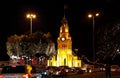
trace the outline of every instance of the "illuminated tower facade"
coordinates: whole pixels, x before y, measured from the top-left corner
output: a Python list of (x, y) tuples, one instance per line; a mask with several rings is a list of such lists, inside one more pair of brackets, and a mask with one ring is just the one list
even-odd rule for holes
[(52, 57), (49, 61), (48, 59), (48, 66), (62, 66), (77, 67), (81, 67), (81, 60), (78, 59), (78, 57), (73, 55), (72, 52), (72, 40), (69, 32), (69, 28), (67, 19), (64, 17), (66, 16), (64, 16), (61, 22), (62, 24), (60, 28), (59, 38), (58, 36), (57, 41), (57, 55)]

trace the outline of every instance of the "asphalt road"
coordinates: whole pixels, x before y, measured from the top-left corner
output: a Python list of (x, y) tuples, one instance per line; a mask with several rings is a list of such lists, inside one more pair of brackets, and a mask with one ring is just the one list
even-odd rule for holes
[[(67, 77), (47, 77), (50, 78), (106, 78), (105, 73), (106, 72), (98, 72), (94, 73), (90, 73), (78, 74), (68, 74)], [(120, 78), (120, 71), (119, 73), (113, 72), (111, 72), (111, 78)]]

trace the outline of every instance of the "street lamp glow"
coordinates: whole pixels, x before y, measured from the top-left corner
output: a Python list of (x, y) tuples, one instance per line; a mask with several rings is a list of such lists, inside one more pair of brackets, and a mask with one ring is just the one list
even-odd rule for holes
[(34, 14), (27, 14), (27, 18), (36, 18), (36, 15)]
[(95, 46), (94, 43), (95, 45), (94, 40), (95, 42), (94, 36), (95, 32), (94, 34), (95, 21), (95, 17), (99, 16), (99, 13), (94, 13), (96, 14), (88, 14), (88, 18), (92, 18), (93, 26), (93, 61), (95, 61)]
[(99, 16), (99, 13), (96, 13), (96, 16)]
[(96, 15), (90, 14), (88, 14), (88, 18), (93, 18), (91, 17), (99, 16), (99, 13), (94, 14)]
[(27, 14), (26, 17), (30, 19), (30, 34), (32, 34), (32, 19), (36, 18), (36, 15), (34, 14)]
[(91, 18), (92, 16), (92, 14), (88, 14), (88, 18)]

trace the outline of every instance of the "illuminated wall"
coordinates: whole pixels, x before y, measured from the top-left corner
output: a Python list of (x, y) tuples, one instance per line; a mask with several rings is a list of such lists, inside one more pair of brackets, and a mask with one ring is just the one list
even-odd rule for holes
[(72, 41), (71, 37), (69, 33), (69, 30), (68, 23), (65, 17), (64, 17), (62, 21), (61, 20), (62, 24), (60, 28), (60, 31), (59, 36), (57, 40), (57, 45), (58, 43), (57, 49), (58, 47), (57, 51), (57, 55), (52, 57), (49, 61), (48, 59), (48, 66), (62, 66), (77, 67), (81, 67), (81, 60), (78, 60), (78, 57), (73, 55), (72, 52)]

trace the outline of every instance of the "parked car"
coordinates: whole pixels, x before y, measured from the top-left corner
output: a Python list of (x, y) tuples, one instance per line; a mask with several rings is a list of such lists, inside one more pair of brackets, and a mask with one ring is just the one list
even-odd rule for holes
[(36, 71), (34, 67), (31, 65), (7, 65), (9, 66), (4, 66), (1, 72), (0, 77), (1, 78), (36, 78), (36, 74), (35, 76)]
[(45, 68), (40, 68), (36, 70), (36, 78), (45, 78), (49, 76), (49, 71)]

